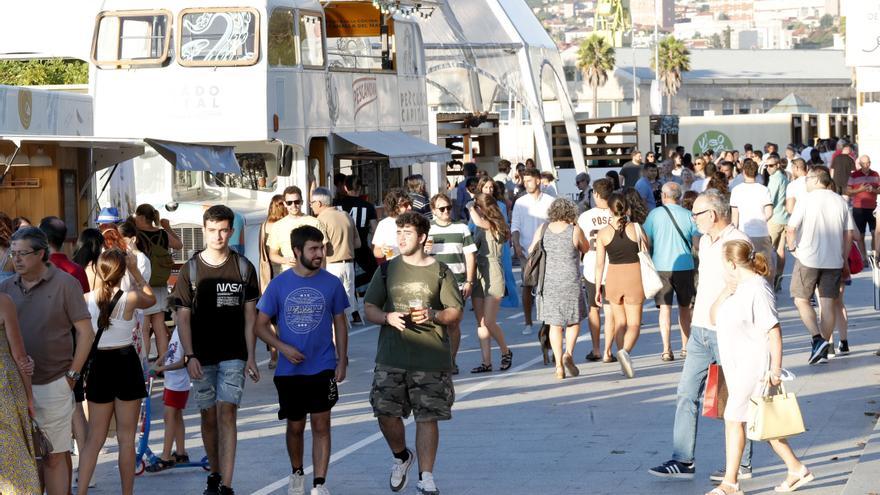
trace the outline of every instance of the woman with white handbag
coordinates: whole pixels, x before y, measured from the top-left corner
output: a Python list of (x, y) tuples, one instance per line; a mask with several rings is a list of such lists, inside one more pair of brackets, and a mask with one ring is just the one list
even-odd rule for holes
[(604, 287), (604, 297), (611, 306), (615, 326), (614, 335), (624, 333), (624, 347), (617, 352), (617, 359), (623, 372), (628, 378), (633, 378), (634, 372), (629, 354), (637, 342), (640, 332), (642, 313), (642, 304), (646, 298), (639, 253), (647, 250), (644, 234), (639, 224), (629, 220), (631, 209), (623, 194), (615, 193), (609, 197), (608, 206), (613, 218), (608, 226), (599, 231), (596, 237), (596, 281), (604, 280), (606, 253), (608, 257), (608, 268), (604, 286), (597, 283), (596, 304), (601, 307)]
[[(752, 429), (765, 391), (769, 387), (781, 387), (782, 336), (777, 314), (773, 288), (764, 277), (769, 273), (769, 265), (764, 255), (755, 252), (751, 244), (743, 240), (735, 240), (724, 243), (724, 255), (728, 286), (713, 305), (710, 313), (712, 322), (717, 325), (718, 349), (728, 391), (728, 397), (724, 413), (726, 445), (726, 472), (723, 482), (706, 495), (742, 494), (737, 478), (746, 438), (746, 422)], [(765, 430), (756, 439), (769, 439), (772, 448), (786, 464), (788, 474), (781, 484), (775, 487), (775, 492), (792, 492), (804, 486), (814, 479), (813, 475), (795, 455), (784, 437), (804, 430), (793, 430), (775, 435), (769, 430), (773, 426), (762, 425)], [(780, 398), (794, 401), (793, 395)], [(766, 397), (768, 402), (781, 397)], [(756, 438), (750, 431), (749, 438)], [(795, 413), (800, 420), (799, 410)]]

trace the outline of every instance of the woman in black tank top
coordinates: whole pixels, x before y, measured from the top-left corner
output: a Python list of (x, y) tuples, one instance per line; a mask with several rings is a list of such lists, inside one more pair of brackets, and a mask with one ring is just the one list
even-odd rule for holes
[[(601, 289), (604, 285), (606, 299), (611, 306), (614, 323), (612, 338), (606, 337), (607, 354), (610, 354), (610, 343), (614, 336), (623, 334), (623, 347), (617, 352), (617, 358), (625, 375), (631, 379), (634, 375), (632, 365), (629, 355), (639, 337), (642, 314), (642, 304), (645, 299), (641, 278), (641, 273), (638, 254), (643, 245), (641, 226), (628, 220), (628, 215), (631, 210), (624, 195), (615, 193), (611, 195), (608, 202), (613, 218), (609, 225), (599, 231), (596, 241), (596, 272), (597, 288), (596, 303), (601, 305), (602, 293)], [(608, 258), (607, 272), (601, 284), (606, 267), (606, 254)]]

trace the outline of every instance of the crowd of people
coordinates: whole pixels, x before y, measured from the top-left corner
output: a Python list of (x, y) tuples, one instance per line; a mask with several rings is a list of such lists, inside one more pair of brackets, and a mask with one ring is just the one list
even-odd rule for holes
[[(592, 343), (584, 362), (617, 362), (626, 378), (638, 374), (631, 357), (640, 337), (645, 299), (653, 298), (659, 312), (662, 361), (685, 360), (678, 385), (671, 460), (649, 470), (655, 476), (679, 479), (693, 478), (698, 413), (709, 365), (716, 362), (724, 368), (729, 394), (725, 415), (727, 463), (710, 477), (719, 484), (711, 495), (737, 494), (740, 480), (751, 476), (751, 443), (744, 440), (748, 399), (763, 385), (777, 386), (783, 378), (781, 332), (776, 308), (788, 249), (795, 259), (789, 292), (811, 339), (810, 366), (850, 352), (843, 291), (871, 254), (864, 238), (872, 233), (876, 252), (879, 174), (843, 140), (801, 150), (789, 145), (781, 157), (775, 144), (691, 156), (676, 148), (662, 154), (633, 152), (631, 161), (597, 179), (578, 173), (573, 196), (561, 194), (552, 173), (539, 171), (532, 160), (516, 165), (501, 159), (494, 177), (468, 162), (458, 184), (429, 197), (424, 178), (415, 174), (384, 193), (382, 219), (355, 176), (336, 175), (333, 190), (317, 186), (306, 196), (294, 185), (272, 198), (259, 237), (258, 267), (244, 257), (243, 219), (224, 204), (204, 207), (204, 246), (180, 267), (171, 293), (167, 285), (181, 241), (155, 208), (144, 203), (126, 220), (113, 208), (103, 209), (95, 227), (81, 231), (72, 260), (63, 253), (68, 226), (58, 217), (43, 218), (38, 225), (0, 213), (0, 329), (0, 358), (8, 372), (0, 377), (12, 400), (3, 401), (2, 415), (23, 428), (5, 443), (0, 492), (67, 494), (71, 486), (71, 438), (79, 451), (78, 493), (87, 493), (114, 416), (122, 494), (133, 493), (138, 412), (146, 393), (144, 373), (164, 377), (165, 435), (161, 456), (146, 469), (152, 473), (189, 461), (184, 440), (183, 410), (193, 389), (210, 469), (204, 494), (233, 494), (238, 409), (247, 379), (261, 380), (256, 360), (257, 338), (267, 345), (291, 467), (288, 494), (305, 494), (304, 430), (310, 420), (314, 472), (311, 495), (329, 494), (330, 415), (348, 368), (348, 326), (368, 322), (380, 327), (369, 401), (392, 455), (389, 488), (396, 493), (407, 485), (410, 467), (417, 461), (419, 494), (439, 494), (433, 474), (439, 442), (438, 422), (451, 419), (462, 331), (461, 320), (470, 298), (481, 357), (471, 374), (510, 370), (515, 359), (498, 318), (501, 306), (523, 308), (523, 335), (537, 334), (551, 351), (558, 380), (581, 374), (574, 347), (585, 319)], [(771, 442), (789, 472), (776, 491), (794, 491), (814, 479), (783, 439)], [(29, 424), (32, 418), (52, 446), (37, 462)], [(403, 418), (416, 418), (416, 450), (407, 447)], [(512, 267), (537, 264), (536, 275), (517, 280)], [(647, 289), (646, 258), (659, 278), (658, 288)], [(681, 349), (672, 349), (673, 312), (677, 313)], [(157, 358), (150, 360), (153, 337)]]

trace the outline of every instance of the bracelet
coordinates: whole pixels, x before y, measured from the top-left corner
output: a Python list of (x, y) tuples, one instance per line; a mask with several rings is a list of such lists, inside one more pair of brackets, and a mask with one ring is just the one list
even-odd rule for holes
[(473, 285), (473, 281), (469, 280), (464, 283), (468, 285)]

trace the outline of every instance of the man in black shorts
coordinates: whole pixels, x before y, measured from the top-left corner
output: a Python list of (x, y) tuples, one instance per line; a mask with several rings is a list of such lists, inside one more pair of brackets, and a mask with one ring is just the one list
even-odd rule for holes
[(666, 182), (661, 189), (661, 205), (649, 214), (644, 225), (644, 230), (650, 242), (653, 262), (663, 283), (663, 288), (655, 295), (655, 302), (659, 310), (659, 323), (663, 348), (661, 355), (663, 361), (674, 361), (674, 355), (671, 349), (671, 321), (673, 298), (673, 293), (678, 301), (679, 319), (682, 342), (682, 359), (686, 354), (687, 342), (690, 335), (693, 303), (696, 295), (695, 278), (695, 265), (691, 247), (699, 241), (700, 235), (689, 211), (679, 205), (683, 193), (680, 185), (674, 182)]
[[(349, 306), (348, 296), (339, 278), (321, 268), (324, 257), (324, 237), (320, 230), (311, 226), (302, 226), (291, 231), (291, 247), (297, 260), (295, 265), (271, 281), (259, 302), (256, 329), (257, 336), (279, 351), (279, 360), (274, 380), (279, 398), (279, 419), (287, 421), (286, 437), (292, 472), (290, 476), (288, 495), (304, 495), (304, 433), (307, 414), (311, 415), (312, 451), (315, 477), (310, 495), (330, 495), (325, 485), (330, 455), (330, 411), (338, 399), (337, 383), (343, 381), (346, 375), (348, 329), (345, 311)], [(273, 319), (277, 319), (278, 337), (269, 327)]]

